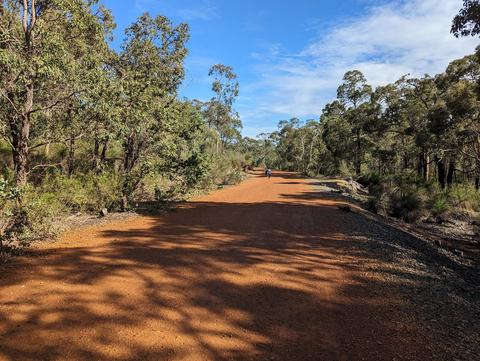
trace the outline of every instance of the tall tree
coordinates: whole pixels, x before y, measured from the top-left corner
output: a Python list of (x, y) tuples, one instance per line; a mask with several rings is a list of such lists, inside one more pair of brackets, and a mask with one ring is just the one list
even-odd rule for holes
[[(216, 95), (206, 105), (206, 109), (205, 113), (208, 125), (217, 130), (221, 142), (224, 147), (231, 141), (240, 138), (240, 130), (242, 126), (239, 116), (233, 109), (233, 105), (239, 93), (239, 84), (237, 80), (237, 76), (233, 71), (232, 67), (221, 64), (216, 64), (209, 69), (209, 76), (213, 77), (212, 90)], [(220, 148), (217, 142), (217, 154)]]
[(368, 117), (369, 113), (368, 104), (372, 93), (372, 89), (370, 85), (368, 85), (366, 79), (362, 73), (357, 70), (353, 70), (346, 73), (343, 78), (343, 84), (337, 89), (337, 97), (343, 104), (346, 109), (346, 116), (350, 124), (355, 140), (355, 148), (354, 161), (355, 171), (357, 175), (360, 174), (364, 151), (363, 147), (364, 139), (363, 135), (365, 127), (368, 123)]
[(168, 18), (162, 16), (152, 17), (145, 13), (132, 25), (126, 31), (127, 36), (122, 48), (117, 67), (121, 91), (121, 111), (120, 138), (123, 144), (123, 208), (127, 208), (132, 195), (140, 181), (148, 170), (148, 153), (159, 140), (167, 124), (166, 119), (171, 116), (171, 107), (176, 101), (177, 90), (184, 76), (184, 60), (187, 54), (186, 43), (189, 36), (189, 27), (185, 24), (174, 26)]

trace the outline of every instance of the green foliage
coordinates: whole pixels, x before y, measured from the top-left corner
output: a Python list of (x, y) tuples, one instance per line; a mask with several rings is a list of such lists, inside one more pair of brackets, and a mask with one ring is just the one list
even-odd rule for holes
[(10, 185), (8, 181), (1, 177), (0, 178), (0, 252), (4, 252), (4, 245), (10, 245), (14, 239), (12, 233), (19, 219), (18, 208), (18, 202), (20, 198), (21, 192), (18, 188)]
[(30, 190), (33, 199), (36, 194), (52, 194), (65, 208), (69, 213), (84, 212), (90, 212), (95, 213), (103, 208), (114, 209), (118, 209), (120, 201), (120, 178), (112, 174), (104, 173), (97, 175), (90, 173), (86, 175), (79, 175), (75, 177), (67, 178), (69, 177), (57, 173), (46, 176), (41, 184)]
[(230, 66), (215, 64), (209, 72), (215, 97), (206, 103), (179, 99), (177, 92), (185, 74), (184, 63), (188, 50), (189, 28), (187, 24), (175, 24), (165, 16), (144, 14), (126, 29), (124, 42), (118, 52), (108, 47), (114, 23), (110, 12), (96, 1), (71, 0), (29, 1), (4, 1), (0, 7), (0, 134), (0, 174), (6, 179), (14, 179), (17, 188), (4, 181), (0, 181), (1, 232), (8, 231), (9, 237), (17, 242), (52, 236), (61, 220), (76, 212), (97, 214), (100, 209), (129, 209), (138, 202), (165, 201), (184, 198), (193, 193), (222, 184), (232, 184), (241, 180), (246, 159), (242, 155), (241, 121), (233, 107), (239, 88), (236, 74)]
[(27, 246), (31, 241), (55, 237), (62, 229), (60, 220), (70, 213), (67, 205), (61, 201), (55, 192), (39, 192), (31, 188), (26, 189), (24, 199), (24, 205), (21, 210), (24, 213), (25, 221), (21, 223), (19, 228), (15, 230), (16, 236), (20, 243)]
[(432, 201), (431, 207), (431, 211), (434, 216), (441, 216), (445, 214), (448, 211), (449, 207), (449, 202), (448, 197), (443, 194), (441, 194), (435, 196)]
[(230, 151), (214, 158), (210, 174), (209, 175), (209, 183), (213, 185), (233, 185), (239, 183), (244, 177), (244, 173), (242, 169), (242, 165), (245, 164), (245, 158), (242, 154), (232, 151)]
[(391, 194), (390, 199), (390, 211), (392, 216), (403, 219), (408, 222), (414, 222), (418, 220), (423, 215), (424, 203), (425, 202), (424, 195), (419, 189), (409, 189), (407, 190), (399, 190)]
[(456, 37), (463, 36), (478, 36), (480, 33), (480, 1), (476, 0), (463, 0), (463, 6), (455, 17), (452, 23), (451, 31)]
[[(34, 240), (55, 237), (62, 228), (62, 220), (74, 213), (81, 212), (96, 213), (103, 208), (114, 209), (119, 207), (120, 201), (120, 182), (118, 178), (109, 174), (95, 175), (91, 174), (70, 178), (60, 174), (53, 173), (44, 178), (41, 184), (35, 186), (29, 185), (22, 190), (22, 205), (20, 209), (17, 204), (10, 204), (8, 210), (11, 221), (5, 230), (10, 240), (22, 245), (26, 245)], [(16, 193), (9, 190), (10, 198)]]
[(353, 169), (350, 167), (346, 161), (340, 161), (340, 163), (338, 167), (338, 174), (343, 177), (349, 177), (353, 175), (354, 173)]
[(218, 132), (218, 139), (216, 147), (217, 153), (219, 152), (219, 140), (224, 148), (228, 145), (241, 138), (240, 131), (242, 125), (238, 115), (233, 109), (233, 105), (239, 93), (239, 84), (237, 80), (237, 76), (231, 67), (220, 64), (215, 64), (209, 71), (209, 76), (213, 77), (212, 90), (216, 96), (204, 105), (204, 115), (209, 126)]
[(469, 211), (480, 212), (480, 193), (473, 185), (457, 184), (448, 189), (447, 193), (451, 203), (453, 207), (455, 207)]

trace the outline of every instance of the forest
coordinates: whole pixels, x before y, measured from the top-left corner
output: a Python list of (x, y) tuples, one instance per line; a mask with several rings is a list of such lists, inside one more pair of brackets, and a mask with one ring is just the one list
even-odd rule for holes
[(361, 72), (356, 70), (347, 72), (337, 92), (337, 99), (326, 105), (319, 119), (302, 122), (296, 118), (279, 122), (278, 131), (261, 135), (259, 139), (246, 139), (246, 145), (259, 164), (264, 163), (273, 168), (297, 171), (311, 176), (326, 175), (340, 175), (357, 178), (361, 183), (369, 186), (371, 195), (379, 196), (371, 201), (373, 209), (386, 206), (384, 196), (392, 196), (396, 213), (414, 220), (421, 216), (422, 203), (429, 202), (429, 208), (437, 213), (443, 213), (450, 206), (461, 205), (473, 211), (478, 211), (480, 204), (479, 190), (480, 182), (480, 106), (479, 99), (480, 61), (478, 53), (451, 62), (444, 73), (433, 76), (427, 75), (418, 79), (405, 76), (394, 83), (373, 88)]
[(94, 0), (41, 1), (8, 1), (0, 1), (0, 208), (1, 212), (0, 237), (4, 242), (20, 240), (24, 242), (52, 235), (52, 221), (79, 212), (97, 212), (102, 209), (126, 211), (135, 208), (134, 201), (153, 200), (160, 202), (219, 184), (235, 183), (241, 179), (243, 159), (239, 149), (241, 122), (233, 107), (239, 86), (236, 75), (231, 67), (213, 63), (209, 73), (215, 97), (206, 102), (178, 98), (178, 91), (185, 74), (184, 61), (188, 53), (189, 28), (187, 24), (173, 24), (167, 17), (144, 14), (126, 29), (124, 40), (119, 51), (112, 50), (109, 45), (115, 25), (111, 12)]
[[(110, 11), (95, 0), (0, 1), (0, 237), (3, 242), (26, 242), (54, 234), (53, 221), (80, 212), (97, 213), (101, 210), (125, 211), (134, 209), (139, 202), (164, 202), (242, 180), (246, 166), (295, 171), (312, 177), (337, 175), (353, 177), (368, 186), (372, 195), (371, 208), (413, 221), (427, 213), (441, 214), (460, 205), (472, 211), (480, 211), (480, 52), (452, 62), (442, 74), (414, 78), (406, 75), (394, 83), (374, 88), (358, 69), (347, 72), (338, 88), (337, 98), (325, 106), (319, 118), (303, 122), (296, 118), (279, 122), (277, 131), (254, 138), (241, 137), (242, 122), (234, 106), (240, 87), (234, 69), (227, 65), (213, 63), (209, 73), (214, 97), (206, 102), (179, 98), (178, 91), (185, 75), (184, 61), (188, 53), (189, 26), (185, 23), (175, 24), (165, 16), (144, 14), (126, 29), (123, 42), (118, 52), (110, 47), (115, 22)], [(452, 31), (456, 36), (477, 35), (479, 30), (472, 24), (472, 1), (465, 1), (465, 7), (454, 20)]]

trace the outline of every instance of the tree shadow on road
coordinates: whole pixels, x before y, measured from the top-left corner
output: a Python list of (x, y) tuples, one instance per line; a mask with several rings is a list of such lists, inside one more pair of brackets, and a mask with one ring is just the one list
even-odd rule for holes
[[(105, 228), (93, 245), (38, 251), (38, 256), (5, 273), (0, 281), (0, 360), (55, 360), (59, 359), (108, 360), (370, 360), (393, 359), (400, 352), (408, 359), (431, 359), (432, 355), (418, 342), (429, 342), (417, 334), (414, 322), (398, 324), (404, 306), (398, 288), (419, 289), (430, 280), (428, 274), (423, 277), (389, 267), (394, 258), (378, 261), (378, 255), (397, 251), (394, 244), (384, 243), (378, 229), (358, 225), (357, 216), (341, 212), (330, 199), (322, 203), (297, 193), (295, 202), (234, 203), (194, 202), (182, 205), (178, 211), (161, 216), (144, 218), (138, 227), (120, 230)], [(395, 272), (396, 279), (372, 277), (364, 272), (373, 263), (379, 271)]]

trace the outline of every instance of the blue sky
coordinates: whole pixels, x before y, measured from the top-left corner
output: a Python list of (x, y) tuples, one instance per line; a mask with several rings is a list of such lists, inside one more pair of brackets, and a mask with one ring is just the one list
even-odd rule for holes
[(296, 117), (303, 119), (318, 118), (324, 105), (334, 98), (342, 77), (347, 70), (358, 69), (364, 73), (371, 84), (375, 86), (394, 81), (403, 75), (421, 76), (426, 73), (433, 74), (443, 71), (450, 61), (473, 52), (478, 41), (472, 38), (457, 39), (449, 34), (450, 21), (463, 3), (459, 0), (268, 0), (102, 0), (113, 12), (117, 23), (115, 47), (122, 41), (124, 28), (144, 12), (168, 16), (175, 22), (187, 22), (191, 28), (185, 80), (181, 90), (181, 96), (203, 100), (211, 99), (210, 82), (207, 75), (210, 65), (221, 63), (232, 66), (239, 77), (240, 95), (235, 106), (244, 124), (243, 134), (249, 136), (275, 130), (278, 120)]

